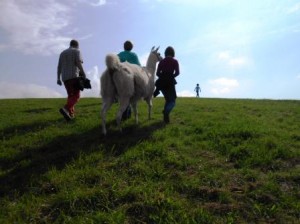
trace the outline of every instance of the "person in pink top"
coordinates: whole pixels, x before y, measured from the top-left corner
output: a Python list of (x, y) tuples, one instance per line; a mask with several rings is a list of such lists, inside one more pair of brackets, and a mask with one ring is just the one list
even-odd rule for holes
[(174, 58), (175, 56), (175, 52), (173, 47), (170, 46), (166, 48), (165, 53), (165, 58), (161, 61), (159, 63), (157, 69), (156, 75), (158, 76), (158, 80), (156, 82), (156, 89), (154, 92), (154, 97), (156, 97), (159, 93), (160, 90), (164, 96), (165, 100), (165, 104), (163, 112), (164, 120), (165, 124), (170, 122), (169, 115), (173, 108), (174, 108), (177, 96), (175, 86), (177, 83), (175, 79), (180, 73), (179, 69), (179, 65), (178, 61)]

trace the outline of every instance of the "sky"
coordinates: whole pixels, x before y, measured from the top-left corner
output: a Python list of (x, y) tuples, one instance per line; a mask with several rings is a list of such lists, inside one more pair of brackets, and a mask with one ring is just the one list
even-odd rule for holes
[(66, 97), (65, 87), (56, 85), (57, 73), (57, 65), (59, 54), (68, 47), (71, 39), (78, 39), (84, 62), (83, 66), (92, 84), (92, 90), (83, 90), (82, 97), (100, 97), (100, 77), (105, 68), (105, 56), (109, 53), (117, 53), (123, 50), (123, 43), (130, 39), (134, 45), (133, 51), (139, 56), (141, 62), (144, 66), (152, 46), (159, 46), (162, 56), (166, 47), (171, 46), (175, 48), (175, 56), (180, 66), (180, 74), (177, 78), (176, 90), (179, 96), (195, 96), (195, 87), (198, 82), (202, 90), (199, 97), (218, 98), (284, 99), (300, 99), (300, 1), (293, 0), (129, 0), (0, 0), (0, 98), (47, 98)]

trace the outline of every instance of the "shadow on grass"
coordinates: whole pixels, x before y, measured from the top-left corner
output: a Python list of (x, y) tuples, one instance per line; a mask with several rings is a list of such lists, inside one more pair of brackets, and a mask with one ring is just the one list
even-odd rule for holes
[(33, 114), (37, 114), (44, 113), (48, 112), (52, 110), (52, 108), (35, 108), (37, 109), (32, 109), (24, 110), (25, 113)]
[[(19, 154), (13, 158), (2, 161), (1, 162), (2, 171), (8, 172), (0, 177), (0, 197), (12, 195), (16, 193), (22, 194), (28, 192), (31, 186), (37, 184), (44, 173), (53, 168), (60, 170), (64, 168), (70, 162), (79, 157), (81, 153), (88, 154), (98, 150), (102, 150), (110, 156), (118, 156), (124, 153), (128, 149), (138, 144), (142, 141), (151, 138), (151, 134), (156, 130), (165, 126), (162, 122), (156, 122), (148, 126), (142, 127), (134, 125), (128, 125), (123, 129), (123, 133), (117, 132), (111, 132), (106, 137), (102, 135), (100, 125), (83, 133), (71, 135), (70, 136), (58, 137), (46, 145), (39, 147), (34, 147), (26, 148)], [(23, 129), (33, 128), (31, 126)]]
[(95, 107), (99, 109), (100, 112), (102, 106), (101, 102), (97, 102), (97, 103), (82, 104), (81, 103), (78, 107), (78, 108), (82, 108), (89, 107), (87, 108), (93, 107), (91, 108)]
[(55, 120), (39, 121), (41, 120), (37, 121), (26, 124), (17, 125), (13, 126), (0, 130), (0, 133), (3, 135), (1, 136), (7, 138), (7, 139), (16, 135), (18, 135), (18, 136), (27, 134), (29, 132), (35, 132), (39, 130), (47, 128), (52, 125), (54, 125), (59, 121)]

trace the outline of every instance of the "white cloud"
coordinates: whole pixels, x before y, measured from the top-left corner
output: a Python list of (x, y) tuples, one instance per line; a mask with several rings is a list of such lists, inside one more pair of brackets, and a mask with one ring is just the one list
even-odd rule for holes
[(230, 66), (234, 66), (235, 67), (239, 66), (243, 66), (247, 64), (247, 59), (243, 57), (238, 57), (236, 58), (231, 58), (228, 62)]
[(213, 80), (210, 81), (211, 84), (216, 85), (222, 86), (235, 87), (239, 86), (239, 85), (238, 81), (234, 79), (231, 79), (223, 77), (221, 78), (220, 78)]
[(139, 57), (140, 62), (142, 66), (146, 66), (147, 61), (149, 56), (149, 53), (143, 53), (145, 54), (141, 54), (143, 55)]
[(107, 2), (106, 0), (76, 0), (80, 3), (88, 4), (88, 5), (96, 7), (105, 5)]
[(36, 53), (43, 54), (47, 54), (56, 53), (65, 47), (62, 43), (66, 43), (67, 37), (59, 35), (59, 31), (69, 25), (69, 16), (70, 9), (58, 2), (51, 0), (47, 0), (39, 2), (31, 0), (25, 1), (18, 1), (2, 0), (0, 4), (1, 11), (0, 16), (0, 27), (8, 33), (9, 39), (8, 46), (28, 54), (32, 54)]
[(238, 68), (249, 64), (249, 60), (245, 57), (241, 56), (237, 57), (233, 57), (229, 51), (222, 51), (224, 52), (219, 52), (217, 55), (218, 59), (224, 62), (228, 65), (235, 68)]
[(209, 82), (210, 88), (210, 92), (215, 95), (221, 95), (230, 93), (239, 86), (239, 82), (235, 79), (231, 79), (223, 77), (214, 80), (210, 80)]
[(90, 79), (91, 83), (92, 89), (85, 89), (81, 94), (82, 97), (99, 97), (100, 95), (100, 78), (98, 68), (99, 67), (95, 66), (89, 71), (85, 73), (87, 73), (87, 78)]
[[(63, 95), (59, 93), (54, 90), (47, 87), (34, 84), (25, 84), (5, 82), (0, 82), (0, 99), (11, 98), (51, 98), (64, 97)], [(84, 97), (99, 97), (100, 93), (100, 80), (99, 76), (98, 67), (95, 65), (92, 69), (86, 72), (88, 80), (89, 78), (91, 82), (92, 89), (85, 89), (85, 90), (81, 92), (81, 96)]]
[[(246, 51), (251, 48), (252, 45), (259, 37), (261, 26), (257, 21), (251, 21), (239, 18), (227, 19), (225, 17), (224, 21), (212, 21), (202, 26), (202, 29), (198, 31), (196, 30), (191, 36), (184, 44), (183, 48), (184, 52), (190, 54), (194, 54), (200, 52), (206, 52), (208, 55), (212, 52), (216, 52), (221, 49), (230, 49), (230, 52), (226, 52), (228, 53), (235, 52)], [(227, 55), (227, 57), (232, 57), (232, 55)]]
[(188, 90), (184, 90), (182, 91), (181, 91), (177, 93), (178, 97), (194, 97), (195, 95), (196, 94)]
[[(227, 4), (233, 1), (231, 0), (212, 0), (208, 1), (190, 0), (156, 0), (157, 2), (174, 4), (187, 5), (198, 5), (205, 6), (210, 4), (211, 5), (220, 5)], [(151, 2), (153, 1), (147, 0), (142, 0), (142, 2)]]
[(96, 0), (90, 3), (92, 6), (101, 6), (106, 4), (106, 0)]
[[(6, 82), (0, 82), (0, 99), (13, 98), (51, 98), (66, 97), (54, 90), (47, 87), (34, 84), (25, 84)], [(99, 97), (100, 93), (100, 80), (99, 76), (98, 67), (94, 66), (91, 70), (86, 72), (87, 74), (87, 78), (89, 78), (91, 82), (92, 89), (85, 89), (85, 90), (81, 92), (81, 96), (84, 97)]]
[[(0, 0), (0, 29), (4, 30), (8, 40), (5, 44), (1, 44), (0, 51), (8, 49), (14, 49), (22, 52), (26, 54), (32, 54), (49, 55), (58, 53), (67, 47), (72, 35), (78, 29), (74, 26), (73, 31), (66, 30), (71, 24), (75, 13), (71, 10), (76, 2), (69, 0), (64, 1), (54, 0), (42, 0), (44, 1), (30, 0), (19, 1), (11, 0)], [(106, 1), (104, 0), (85, 1), (85, 3), (95, 6), (105, 5)], [(69, 33), (67, 35), (63, 33)]]
[(47, 87), (33, 84), (22, 84), (16, 83), (0, 82), (0, 98), (4, 99), (7, 98), (54, 98), (61, 97), (63, 96), (59, 93)]
[(224, 60), (229, 60), (230, 58), (229, 52), (227, 51), (223, 51), (225, 52), (219, 52), (218, 54), (218, 58)]
[(287, 12), (290, 13), (295, 13), (299, 11), (300, 11), (300, 3), (298, 3), (293, 6), (289, 8), (288, 8)]

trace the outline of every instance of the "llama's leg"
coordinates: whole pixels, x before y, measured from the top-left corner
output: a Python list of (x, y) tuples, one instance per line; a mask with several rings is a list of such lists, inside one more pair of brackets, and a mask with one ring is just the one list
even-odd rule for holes
[(117, 125), (120, 131), (122, 131), (121, 126), (121, 121), (123, 112), (125, 111), (129, 104), (129, 98), (127, 97), (121, 97), (119, 98), (120, 104), (120, 105), (119, 109), (117, 113), (116, 119)]
[(132, 102), (133, 112), (134, 110), (135, 121), (137, 125), (139, 121), (138, 120), (138, 113), (137, 106), (137, 102), (133, 103)]
[(107, 134), (106, 125), (106, 114), (107, 112), (110, 108), (114, 101), (114, 99), (112, 98), (105, 98), (107, 99), (102, 98), (102, 108), (101, 112), (102, 124), (102, 132), (105, 136)]
[(153, 106), (152, 99), (148, 100), (146, 100), (146, 101), (148, 105), (148, 119), (150, 120), (151, 119), (152, 109)]
[(152, 108), (153, 106), (152, 99), (151, 99), (148, 105), (148, 118), (150, 121), (152, 114)]

